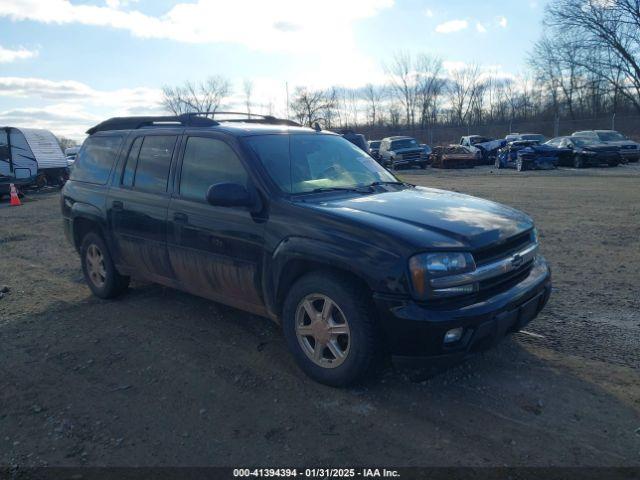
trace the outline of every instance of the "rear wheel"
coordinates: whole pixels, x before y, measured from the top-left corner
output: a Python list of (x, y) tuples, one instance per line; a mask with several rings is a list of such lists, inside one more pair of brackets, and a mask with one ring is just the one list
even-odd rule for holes
[(294, 284), (286, 298), (283, 310), (283, 326), (285, 338), (289, 348), (300, 368), (309, 376), (318, 382), (333, 386), (344, 386), (360, 381), (373, 371), (377, 354), (375, 323), (365, 290), (337, 275), (329, 273), (312, 273), (306, 275)]
[(109, 251), (102, 237), (98, 234), (94, 232), (90, 232), (84, 237), (81, 247), (81, 259), (82, 267), (85, 279), (93, 294), (101, 298), (106, 299), (116, 297), (127, 289), (130, 281), (129, 277), (121, 275), (117, 272)]

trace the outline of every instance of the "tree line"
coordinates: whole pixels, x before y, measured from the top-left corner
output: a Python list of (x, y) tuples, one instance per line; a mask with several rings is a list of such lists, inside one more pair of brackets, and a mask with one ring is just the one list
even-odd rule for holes
[[(278, 109), (281, 114), (310, 127), (317, 123), (326, 128), (369, 126), (407, 127), (426, 130), (437, 125), (462, 126), (485, 125), (515, 121), (561, 118), (578, 119), (614, 114), (640, 114), (640, 0), (555, 0), (547, 5), (543, 22), (543, 34), (527, 55), (526, 71), (516, 76), (506, 76), (479, 64), (446, 69), (442, 58), (426, 53), (412, 54), (400, 51), (382, 66), (387, 80), (384, 84), (368, 84), (359, 88), (332, 87), (325, 89), (316, 89), (300, 86), (294, 88), (285, 107)], [(219, 75), (200, 83), (188, 82), (180, 86), (163, 88), (163, 105), (167, 110), (177, 114), (193, 111), (216, 111), (230, 99), (233, 89), (231, 82)], [(253, 83), (245, 80), (241, 90), (244, 112), (274, 114), (274, 103), (261, 104), (253, 99)]]

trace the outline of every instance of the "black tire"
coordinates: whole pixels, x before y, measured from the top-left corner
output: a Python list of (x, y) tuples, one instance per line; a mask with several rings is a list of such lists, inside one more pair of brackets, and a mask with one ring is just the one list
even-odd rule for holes
[(423, 162), (419, 164), (420, 168), (424, 170), (425, 169), (426, 169), (428, 165), (427, 162)]
[(497, 156), (494, 163), (494, 165), (496, 169), (500, 169), (502, 168), (502, 164), (499, 158)]
[[(94, 232), (90, 232), (83, 238), (80, 250), (82, 268), (85, 280), (94, 295), (100, 298), (105, 299), (113, 298), (123, 293), (129, 287), (130, 277), (119, 274), (116, 269), (106, 243), (100, 235)], [(102, 262), (105, 274), (103, 283), (101, 285), (96, 283), (91, 277), (87, 254), (91, 247), (96, 247), (102, 256)]]
[(579, 169), (584, 167), (584, 162), (581, 156), (576, 154), (574, 157), (573, 162), (573, 164), (574, 168)]
[(517, 159), (516, 160), (516, 170), (520, 172), (525, 171), (527, 170), (527, 166), (525, 162), (520, 158), (519, 158)]
[[(342, 387), (362, 381), (373, 373), (382, 353), (378, 347), (378, 337), (376, 324), (367, 291), (344, 278), (330, 272), (314, 272), (304, 276), (296, 282), (290, 290), (284, 304), (282, 321), (284, 334), (288, 347), (301, 370), (314, 380), (330, 386)], [(349, 337), (349, 350), (343, 362), (334, 368), (322, 367), (309, 358), (303, 349), (296, 333), (296, 311), (304, 299), (313, 294), (325, 295), (331, 299), (343, 313), (350, 332)]]

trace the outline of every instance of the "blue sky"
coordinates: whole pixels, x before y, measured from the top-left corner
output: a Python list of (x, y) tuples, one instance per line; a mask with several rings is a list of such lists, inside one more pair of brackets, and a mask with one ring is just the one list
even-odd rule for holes
[(242, 80), (253, 79), (255, 102), (273, 102), (277, 113), (282, 113), (285, 80), (291, 89), (300, 84), (319, 88), (331, 85), (357, 86), (385, 81), (382, 65), (398, 51), (423, 52), (441, 57), (449, 69), (476, 62), (503, 75), (516, 75), (525, 69), (525, 55), (541, 32), (541, 21), (545, 0), (489, 0), (482, 2), (470, 0), (261, 0), (95, 0), (91, 1), (47, 0), (0, 0), (0, 124), (38, 125), (58, 133), (80, 139), (85, 128), (108, 116), (157, 112), (161, 87), (222, 73), (234, 83), (235, 95), (229, 102), (240, 102)]

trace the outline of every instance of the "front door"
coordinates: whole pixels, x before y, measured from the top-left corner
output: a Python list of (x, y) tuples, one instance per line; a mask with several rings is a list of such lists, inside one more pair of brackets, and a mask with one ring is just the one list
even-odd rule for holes
[(259, 313), (263, 312), (264, 306), (260, 286), (260, 268), (263, 252), (263, 223), (258, 219), (254, 218), (248, 208), (211, 206), (206, 200), (206, 193), (210, 185), (227, 182), (238, 183), (251, 189), (251, 179), (239, 156), (222, 135), (210, 136), (187, 136), (184, 143), (181, 167), (176, 180), (176, 190), (170, 202), (168, 213), (169, 228), (168, 247), (170, 261), (178, 281), (185, 290), (211, 299)]
[(168, 256), (166, 241), (167, 227), (167, 209), (169, 204), (168, 181), (171, 163), (177, 141), (177, 135), (149, 134), (136, 138), (131, 142), (124, 165), (119, 177), (109, 193), (107, 208), (114, 238), (117, 263), (133, 274), (137, 274), (162, 283), (174, 278)]

